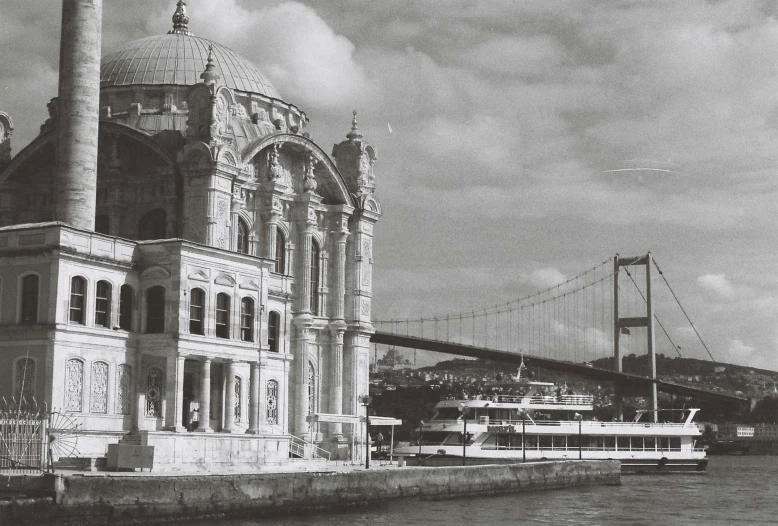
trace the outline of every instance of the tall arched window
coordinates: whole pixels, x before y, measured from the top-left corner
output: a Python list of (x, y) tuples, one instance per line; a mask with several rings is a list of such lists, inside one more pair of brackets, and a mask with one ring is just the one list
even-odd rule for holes
[(146, 389), (146, 404), (145, 417), (160, 417), (161, 413), (162, 389), (163, 373), (161, 369), (157, 367), (151, 367), (147, 370)]
[(320, 249), (318, 244), (314, 241), (312, 241), (311, 251), (310, 274), (310, 307), (312, 315), (319, 316), (319, 292), (320, 256)]
[(110, 232), (110, 219), (109, 215), (105, 214), (100, 214), (95, 217), (95, 232), (102, 234), (108, 235)]
[(108, 399), (108, 375), (109, 367), (107, 363), (99, 361), (92, 364), (91, 385), (90, 408), (90, 412), (95, 413), (107, 413)]
[(125, 364), (121, 364), (117, 368), (116, 395), (116, 414), (127, 415), (131, 414), (131, 406), (132, 390), (131, 392), (132, 380), (131, 367)]
[(278, 407), (279, 385), (276, 380), (268, 380), (266, 388), (266, 420), (268, 424), (274, 425), (278, 425)]
[(217, 295), (216, 308), (216, 321), (215, 326), (216, 337), (223, 338), (229, 338), (230, 310), (230, 296), (224, 293), (220, 293)]
[(286, 270), (286, 242), (284, 234), (280, 227), (276, 227), (276, 239), (275, 254), (274, 271), (275, 273), (284, 274)]
[(254, 314), (254, 299), (247, 297), (241, 299), (241, 341), (251, 342), (254, 341), (253, 336)]
[(241, 403), (242, 399), (242, 380), (239, 376), (235, 376), (234, 389), (235, 398), (234, 401), (234, 411), (235, 423), (241, 423), (242, 419)]
[(248, 226), (242, 218), (238, 218), (237, 233), (237, 252), (247, 254), (249, 253), (249, 231)]
[(279, 342), (280, 320), (280, 314), (275, 311), (270, 311), (268, 315), (268, 346), (270, 352), (279, 352)]
[(33, 399), (35, 395), (35, 385), (36, 381), (35, 374), (35, 361), (30, 358), (23, 358), (17, 361), (15, 371), (15, 396), (19, 401), (20, 406), (29, 407), (33, 404)]
[(316, 412), (316, 380), (315, 369), (312, 363), (310, 361), (308, 364), (308, 402), (309, 406), (308, 410), (310, 414)]
[(129, 285), (121, 285), (120, 293), (119, 318), (119, 327), (123, 330), (130, 331), (132, 326), (133, 300), (133, 288)]
[(166, 211), (163, 209), (155, 209), (146, 213), (140, 220), (138, 228), (138, 240), (148, 240), (165, 239), (166, 235)]
[(193, 334), (204, 335), (204, 318), (205, 294), (203, 290), (199, 288), (193, 288), (190, 294), (190, 313), (189, 332)]
[(25, 324), (36, 324), (38, 320), (39, 286), (39, 276), (32, 274), (22, 278), (22, 294), (21, 317), (21, 322)]
[(71, 281), (70, 303), (69, 310), (69, 322), (80, 324), (85, 324), (85, 306), (86, 280), (78, 276), (74, 276)]
[(112, 287), (110, 283), (106, 281), (99, 281), (96, 286), (95, 307), (95, 326), (110, 327), (110, 319), (111, 315), (110, 310), (112, 299)]
[(147, 289), (146, 333), (163, 333), (165, 329), (165, 288), (161, 286), (155, 286)]
[(73, 412), (82, 412), (83, 383), (83, 361), (76, 359), (67, 360), (66, 369), (65, 410)]

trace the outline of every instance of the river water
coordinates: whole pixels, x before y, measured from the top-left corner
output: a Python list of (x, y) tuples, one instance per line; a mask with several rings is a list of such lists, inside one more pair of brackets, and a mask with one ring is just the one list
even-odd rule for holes
[(259, 520), (241, 519), (210, 521), (206, 523), (222, 526), (290, 526), (311, 525), (324, 526), (369, 525), (475, 525), (482, 526), (528, 524), (574, 525), (687, 525), (778, 524), (778, 457), (736, 456), (711, 456), (707, 475), (622, 476), (622, 485), (617, 487), (597, 486), (491, 497), (428, 501), (413, 499), (392, 501), (375, 507), (338, 512), (321, 512), (299, 517), (270, 518)]

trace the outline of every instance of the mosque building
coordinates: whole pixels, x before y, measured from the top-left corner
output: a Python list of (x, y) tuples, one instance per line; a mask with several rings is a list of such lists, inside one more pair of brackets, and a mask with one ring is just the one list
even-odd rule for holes
[(59, 96), (49, 103), (49, 116), (36, 139), (12, 158), (10, 150), (12, 118), (0, 112), (0, 396), (10, 403), (48, 407), (67, 415), (79, 427), (79, 455), (104, 458), (114, 443), (154, 446), (154, 469), (286, 462), (296, 441), (314, 442), (337, 458), (346, 458), (359, 434), (360, 396), (368, 392), (374, 227), (381, 214), (373, 171), (376, 153), (359, 132), (355, 111), (350, 132), (328, 155), (307, 133), (308, 115), (286, 100), (255, 66), (228, 48), (190, 32), (186, 2), (178, 1), (169, 33), (136, 40), (100, 59), (102, 0), (64, 0)]

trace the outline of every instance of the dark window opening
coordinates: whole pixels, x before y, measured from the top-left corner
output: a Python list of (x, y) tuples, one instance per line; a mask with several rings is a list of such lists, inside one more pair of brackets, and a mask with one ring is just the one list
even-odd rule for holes
[(216, 337), (223, 338), (229, 338), (230, 305), (230, 296), (224, 293), (217, 294), (216, 311)]
[(254, 341), (253, 336), (254, 314), (254, 301), (250, 298), (243, 298), (241, 301), (241, 341), (251, 342)]
[(271, 311), (268, 316), (268, 341), (269, 351), (275, 353), (279, 352), (279, 341), (280, 319), (279, 312)]
[(311, 252), (310, 273), (310, 307), (312, 315), (319, 316), (319, 284), (320, 262), (320, 248), (316, 242), (312, 242)]
[(139, 229), (138, 240), (149, 240), (166, 239), (166, 211), (163, 209), (155, 209), (145, 214), (141, 219), (139, 223)]
[(249, 231), (248, 227), (246, 223), (242, 218), (238, 218), (237, 241), (237, 252), (245, 254), (249, 254)]
[(109, 215), (105, 214), (100, 214), (95, 217), (95, 232), (108, 235), (110, 232), (110, 219)]
[(197, 288), (191, 290), (190, 299), (190, 315), (189, 332), (193, 334), (204, 335), (204, 311), (205, 295), (204, 290)]
[(163, 333), (165, 329), (165, 288), (161, 286), (157, 286), (147, 289), (147, 300), (146, 333)]
[(39, 284), (39, 277), (36, 275), (27, 275), (22, 280), (22, 297), (21, 322), (27, 324), (32, 324), (37, 323), (38, 319)]
[(276, 239), (275, 254), (274, 271), (275, 273), (284, 274), (286, 266), (286, 243), (284, 235), (281, 229), (277, 227), (276, 230)]
[(96, 286), (95, 311), (95, 326), (110, 327), (110, 308), (111, 304), (112, 288), (111, 284), (105, 281), (99, 281)]
[(78, 277), (73, 277), (71, 281), (71, 288), (69, 314), (69, 322), (80, 324), (85, 324), (85, 304), (86, 282), (84, 278)]
[(123, 285), (120, 290), (119, 321), (119, 328), (130, 332), (132, 324), (133, 296), (133, 290), (131, 286), (127, 285)]

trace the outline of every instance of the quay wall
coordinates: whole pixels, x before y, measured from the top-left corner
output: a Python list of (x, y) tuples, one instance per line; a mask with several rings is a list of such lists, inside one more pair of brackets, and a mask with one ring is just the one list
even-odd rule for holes
[(3, 516), (12, 520), (9, 524), (38, 524), (42, 522), (111, 524), (134, 523), (166, 519), (189, 519), (219, 516), (255, 516), (299, 513), (320, 509), (341, 509), (383, 500), (406, 497), (445, 498), (543, 490), (583, 485), (620, 485), (620, 462), (604, 461), (553, 461), (522, 464), (445, 467), (395, 467), (360, 470), (253, 474), (116, 476), (103, 474), (69, 476), (60, 480), (59, 504), (0, 505), (0, 524)]

